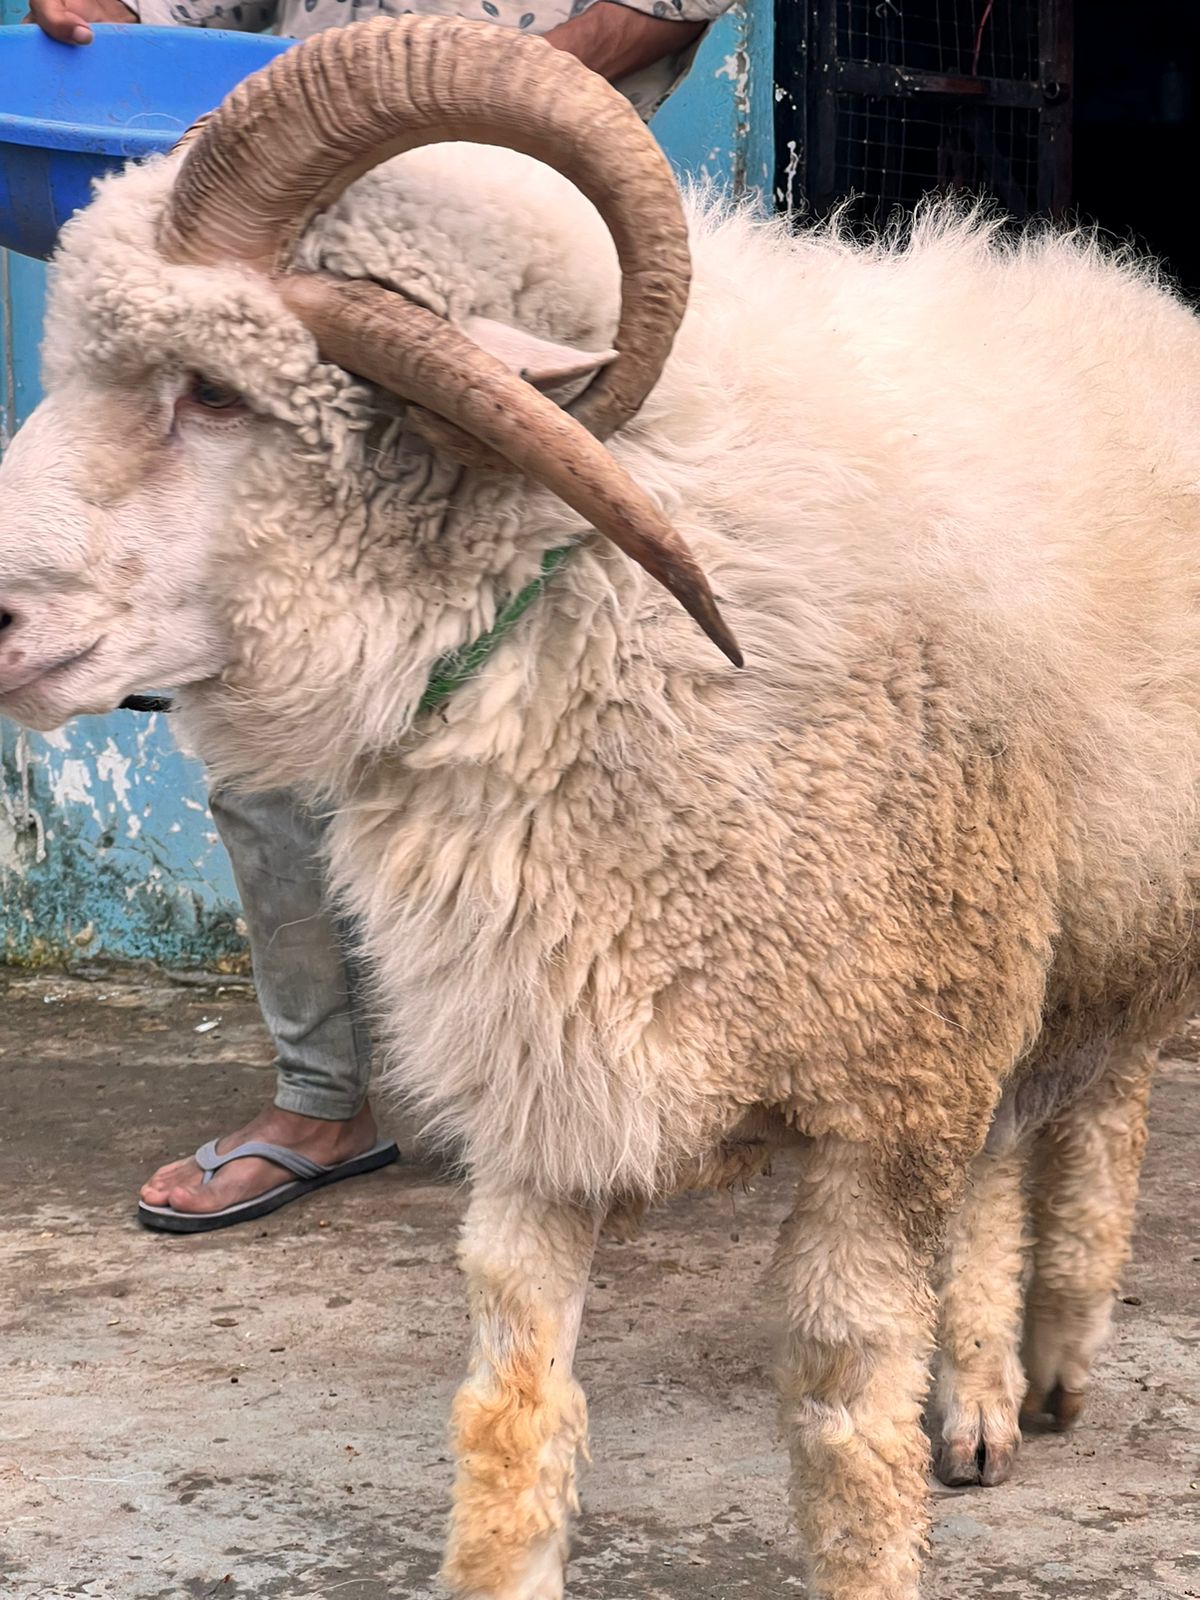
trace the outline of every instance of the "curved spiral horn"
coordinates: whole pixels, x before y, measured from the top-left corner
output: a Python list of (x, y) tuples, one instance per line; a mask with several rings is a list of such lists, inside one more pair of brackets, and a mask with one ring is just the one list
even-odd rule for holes
[[(315, 336), (324, 356), (441, 417), (556, 492), (668, 588), (733, 662), (742, 660), (694, 556), (614, 459), (596, 444), (634, 417), (661, 374), (686, 306), (691, 269), (686, 224), (672, 172), (653, 138), (625, 98), (574, 58), (541, 41), (488, 24), (432, 17), (405, 17), (328, 30), (287, 52), (239, 85), (189, 140), (161, 225), (160, 246), (166, 259), (190, 263), (243, 262), (272, 276), (291, 310)], [(291, 250), (311, 219), (360, 176), (386, 159), (427, 144), (460, 141), (506, 146), (555, 167), (594, 204), (614, 240), (623, 278), (615, 357), (566, 413), (557, 409), (444, 323), (377, 285), (335, 285), (327, 279), (287, 271)]]

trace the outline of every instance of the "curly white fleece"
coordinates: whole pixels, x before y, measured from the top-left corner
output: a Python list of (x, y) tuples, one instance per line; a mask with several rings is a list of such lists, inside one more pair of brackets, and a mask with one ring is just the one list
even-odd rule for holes
[[(153, 242), (172, 167), (161, 162), (112, 181), (69, 230), (50, 304), (48, 383), (136, 383), (139, 371), (198, 365), (244, 390), (263, 418), (212, 573), (235, 646), (223, 683), (189, 696), (189, 731), (217, 774), (249, 785), (293, 784), (332, 812), (331, 859), (340, 894), (361, 922), (398, 1081), (488, 1179), (560, 1194), (606, 1196), (667, 1186), (756, 1106), (780, 1107), (801, 1129), (965, 1150), (975, 1146), (1016, 1061), (1051, 1056), (1071, 1029), (1118, 1030), (1107, 994), (1133, 1028), (1150, 1029), (1189, 979), (1200, 723), (1197, 484), (1200, 474), (1200, 340), (1193, 316), (1143, 267), (1108, 257), (1087, 237), (1037, 233), (1015, 241), (981, 217), (934, 209), (904, 239), (858, 247), (834, 229), (798, 235), (693, 195), (694, 294), (673, 357), (643, 412), (612, 447), (698, 552), (748, 658), (740, 675), (722, 661), (666, 596), (547, 494), (520, 481), (466, 476), (408, 438), (402, 411), (324, 363), (265, 282), (242, 270), (166, 267)], [(612, 251), (593, 211), (556, 176), (505, 153), (459, 145), (402, 159), (359, 183), (305, 238), (300, 264), (378, 279), (455, 318), (480, 313), (588, 347), (611, 337), (618, 289)], [(580, 548), (471, 683), (434, 718), (412, 719), (433, 660), (481, 631), (548, 548), (575, 538)]]

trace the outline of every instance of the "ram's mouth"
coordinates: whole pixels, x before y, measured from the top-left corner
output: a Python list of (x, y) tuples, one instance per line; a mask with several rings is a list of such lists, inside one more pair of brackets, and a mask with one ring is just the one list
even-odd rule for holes
[(39, 666), (24, 679), (7, 687), (0, 697), (0, 702), (15, 699), (18, 695), (25, 696), (32, 690), (36, 691), (48, 686), (56, 686), (68, 677), (68, 675), (91, 660), (99, 650), (106, 636), (102, 635), (86, 647), (72, 652), (47, 666)]

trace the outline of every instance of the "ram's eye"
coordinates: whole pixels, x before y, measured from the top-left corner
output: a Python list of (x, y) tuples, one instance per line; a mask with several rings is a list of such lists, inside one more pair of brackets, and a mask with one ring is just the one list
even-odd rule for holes
[(241, 395), (229, 386), (208, 378), (202, 374), (194, 373), (190, 378), (185, 398), (202, 408), (211, 411), (228, 411), (244, 405)]

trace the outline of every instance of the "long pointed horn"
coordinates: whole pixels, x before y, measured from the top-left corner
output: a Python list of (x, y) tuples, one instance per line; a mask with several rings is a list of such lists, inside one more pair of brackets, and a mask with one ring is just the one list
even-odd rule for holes
[(665, 586), (736, 666), (743, 664), (740, 648), (719, 612), (702, 570), (686, 545), (651, 500), (605, 448), (573, 418), (438, 316), (372, 283), (293, 273), (279, 280), (278, 287), (289, 308), (312, 333), (326, 358), (458, 425), (561, 498)]
[(239, 260), (275, 274), (285, 269), (290, 251), (310, 219), (367, 170), (392, 156), (432, 142), (465, 141), (509, 146), (557, 168), (595, 205), (614, 239), (623, 277), (616, 359), (572, 406), (572, 414), (597, 437), (605, 438), (634, 416), (661, 373), (686, 304), (690, 272), (686, 227), (673, 175), (653, 138), (625, 99), (574, 58), (542, 41), (490, 24), (435, 17), (404, 17), (330, 30), (283, 54), (237, 87), (189, 142), (163, 223), (160, 242), (167, 259), (197, 263)]

